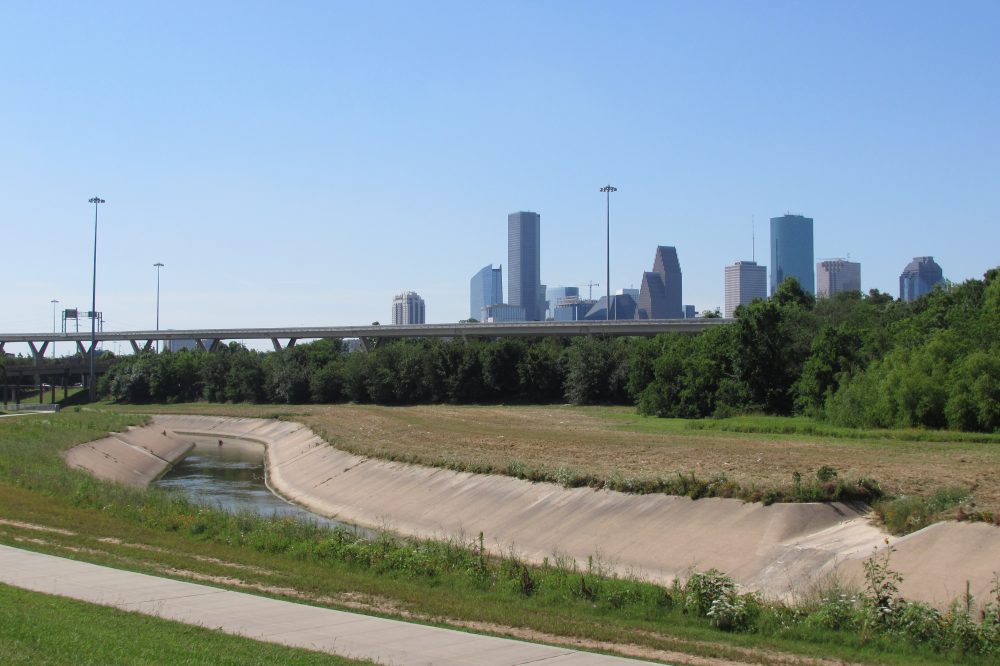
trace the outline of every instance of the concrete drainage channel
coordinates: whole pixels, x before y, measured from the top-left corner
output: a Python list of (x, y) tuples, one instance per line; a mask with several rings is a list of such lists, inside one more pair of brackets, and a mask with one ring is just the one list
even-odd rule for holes
[(470, 539), (481, 531), (496, 554), (507, 553), (512, 547), (525, 559), (539, 563), (557, 552), (586, 566), (589, 557), (599, 555), (609, 570), (665, 583), (713, 567), (730, 574), (746, 588), (776, 599), (792, 600), (821, 578), (834, 573), (844, 581), (860, 580), (863, 562), (889, 538), (894, 548), (893, 567), (905, 576), (900, 590), (905, 597), (944, 606), (965, 592), (967, 580), (975, 597), (987, 599), (1000, 546), (1000, 530), (985, 524), (940, 523), (902, 538), (891, 537), (869, 523), (863, 507), (841, 504), (777, 504), (769, 506), (719, 498), (697, 500), (663, 495), (636, 495), (543, 483), (363, 458), (333, 448), (302, 424), (274, 420), (193, 416), (156, 416), (151, 425), (77, 447), (67, 453), (67, 462), (101, 477), (136, 485), (148, 485), (191, 449), (191, 437), (258, 442), (266, 447), (268, 480), (280, 495), (316, 513), (347, 523), (424, 538)]

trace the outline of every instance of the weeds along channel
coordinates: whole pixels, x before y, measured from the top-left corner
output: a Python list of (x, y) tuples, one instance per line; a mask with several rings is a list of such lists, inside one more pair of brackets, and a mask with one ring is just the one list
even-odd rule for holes
[(761, 663), (804, 663), (784, 658), (825, 656), (862, 663), (992, 663), (1000, 653), (1000, 587), (989, 600), (962, 600), (945, 613), (898, 598), (890, 551), (867, 563), (864, 589), (845, 590), (832, 583), (795, 607), (775, 604), (742, 591), (721, 571), (694, 572), (686, 581), (663, 586), (632, 578), (611, 576), (598, 557), (581, 567), (556, 555), (539, 566), (529, 566), (512, 554), (490, 558), (483, 545), (490, 535), (475, 535), (465, 541), (403, 540), (385, 532), (369, 539), (300, 521), (220, 512), (166, 492), (135, 490), (98, 481), (63, 464), (60, 453), (71, 446), (146, 421), (143, 416), (108, 412), (68, 412), (31, 419), (8, 419), (0, 424), (0, 542), (157, 573), (211, 580), (217, 584), (331, 605), (501, 633), (533, 632), (550, 642), (591, 642), (599, 648), (675, 660), (678, 653)]

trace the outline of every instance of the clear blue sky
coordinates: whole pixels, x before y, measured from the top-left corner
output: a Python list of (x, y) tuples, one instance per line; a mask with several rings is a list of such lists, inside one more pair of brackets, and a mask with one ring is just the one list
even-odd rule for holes
[(50, 330), (53, 297), (63, 305), (89, 308), (94, 194), (101, 196), (97, 302), (112, 329), (149, 329), (155, 324), (155, 262), (163, 261), (161, 323), (164, 328), (355, 324), (389, 320), (392, 295), (410, 289), (426, 298), (428, 322), (449, 322), (468, 316), (468, 278), (486, 263), (506, 264), (506, 215), (515, 210), (536, 210), (542, 219), (542, 278), (549, 286), (604, 281), (604, 183), (619, 187), (612, 201), (612, 288), (638, 286), (658, 244), (677, 246), (684, 276), (684, 301), (703, 309), (723, 305), (723, 266), (751, 256), (751, 218), (757, 217), (757, 261), (768, 263), (768, 218), (792, 210), (815, 218), (815, 258), (847, 256), (862, 263), (863, 286), (898, 294), (898, 273), (914, 255), (933, 255), (953, 282), (978, 276), (1000, 262), (1000, 2), (957, 2), (315, 2), (10, 2), (0, 6), (5, 32), (0, 47), (0, 178), (4, 281), (0, 331)]

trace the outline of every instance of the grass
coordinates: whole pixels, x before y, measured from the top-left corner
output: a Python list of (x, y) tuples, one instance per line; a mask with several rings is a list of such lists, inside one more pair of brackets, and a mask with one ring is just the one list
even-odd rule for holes
[(149, 616), (20, 589), (0, 584), (0, 663), (9, 664), (142, 664), (275, 664), (344, 666), (369, 663), (306, 650), (275, 645)]
[(138, 491), (97, 481), (63, 465), (59, 454), (68, 446), (145, 419), (141, 414), (68, 410), (57, 415), (0, 421), (0, 528), (0, 542), (155, 574), (210, 581), (214, 584), (280, 597), (555, 643), (569, 643), (677, 662), (676, 652), (732, 661), (797, 664), (822, 656), (860, 663), (897, 664), (990, 663), (987, 657), (901, 645), (894, 637), (837, 631), (800, 622), (802, 611), (771, 606), (749, 633), (722, 633), (705, 619), (687, 612), (674, 591), (636, 580), (600, 577), (601, 562), (582, 572), (559, 566), (555, 559), (545, 567), (525, 567), (513, 557), (482, 561), (474, 544), (396, 541), (385, 535), (373, 543), (355, 543), (336, 533), (292, 521), (224, 514), (161, 492)]

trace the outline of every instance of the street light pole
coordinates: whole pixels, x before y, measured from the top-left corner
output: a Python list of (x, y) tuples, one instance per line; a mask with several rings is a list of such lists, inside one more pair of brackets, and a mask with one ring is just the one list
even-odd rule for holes
[[(607, 299), (606, 320), (610, 319), (611, 308), (610, 279), (610, 193), (617, 191), (617, 188), (610, 185), (601, 188), (600, 191), (606, 193), (606, 217), (607, 239), (606, 288)], [(617, 312), (615, 312), (615, 317), (617, 320)]]
[[(54, 335), (57, 332), (56, 327), (56, 304), (60, 303), (57, 299), (52, 299), (51, 301), (53, 308), (53, 331)], [(52, 356), (54, 360), (56, 357), (56, 343), (57, 342), (53, 341), (52, 346)]]
[[(160, 270), (165, 264), (158, 262), (153, 265), (157, 270), (157, 281), (156, 304), (156, 331), (159, 331), (160, 298)], [(160, 351), (161, 340), (157, 339), (157, 353), (161, 352)]]
[(106, 201), (96, 196), (89, 199), (89, 203), (93, 203), (95, 208), (94, 227), (94, 238), (93, 261), (91, 325), (91, 344), (89, 353), (90, 357), (89, 362), (89, 393), (91, 401), (95, 401), (97, 396), (96, 389), (95, 357), (96, 339), (96, 267), (97, 249), (98, 205)]

